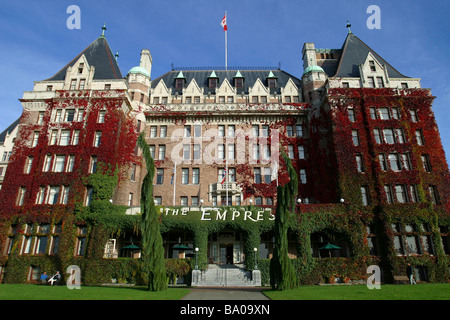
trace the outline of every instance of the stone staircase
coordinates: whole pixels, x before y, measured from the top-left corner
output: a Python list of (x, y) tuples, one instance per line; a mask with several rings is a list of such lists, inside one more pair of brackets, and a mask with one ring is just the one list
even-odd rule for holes
[(206, 271), (193, 270), (193, 274), (192, 285), (195, 286), (222, 287), (237, 287), (260, 286), (260, 282), (259, 271), (256, 270), (252, 272), (244, 270), (243, 265), (221, 265), (209, 264)]

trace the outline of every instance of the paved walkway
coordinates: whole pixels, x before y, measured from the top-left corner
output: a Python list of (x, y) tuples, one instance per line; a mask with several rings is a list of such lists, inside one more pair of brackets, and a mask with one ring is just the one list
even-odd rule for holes
[(181, 300), (271, 300), (261, 292), (264, 289), (260, 288), (224, 287), (199, 287), (191, 289), (193, 290)]

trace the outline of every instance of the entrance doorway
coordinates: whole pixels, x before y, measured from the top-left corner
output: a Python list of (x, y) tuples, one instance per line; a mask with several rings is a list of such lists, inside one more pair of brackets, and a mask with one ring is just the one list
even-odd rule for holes
[(229, 265), (234, 264), (238, 264), (243, 263), (244, 259), (243, 252), (243, 248), (242, 237), (240, 232), (230, 231), (224, 231), (226, 230), (210, 234), (208, 238), (208, 258), (210, 264)]

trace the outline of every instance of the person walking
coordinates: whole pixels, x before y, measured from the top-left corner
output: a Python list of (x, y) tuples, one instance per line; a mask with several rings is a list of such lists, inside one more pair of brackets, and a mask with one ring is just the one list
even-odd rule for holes
[(414, 270), (410, 263), (408, 263), (407, 266), (407, 273), (410, 283), (410, 285), (415, 284), (416, 284), (416, 282), (414, 278), (414, 272), (413, 272)]

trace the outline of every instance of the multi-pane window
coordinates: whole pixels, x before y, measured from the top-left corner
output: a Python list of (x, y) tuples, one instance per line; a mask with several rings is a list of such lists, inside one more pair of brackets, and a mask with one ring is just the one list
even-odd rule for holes
[(192, 179), (192, 183), (195, 184), (199, 184), (200, 173), (200, 169), (198, 168), (193, 168), (192, 171), (193, 172)]
[(184, 144), (183, 147), (183, 160), (189, 160), (190, 158), (191, 151), (190, 150), (190, 146), (191, 148), (190, 144)]
[(374, 130), (373, 128), (373, 130), (375, 141), (377, 144), (381, 144), (381, 134), (380, 129), (375, 128)]
[(403, 185), (396, 185), (395, 188), (396, 199), (398, 203), (406, 203), (407, 201), (407, 196), (406, 187)]
[(164, 178), (164, 169), (160, 168), (159, 167), (156, 171), (156, 184), (163, 184)]
[(150, 136), (151, 138), (155, 138), (157, 135), (157, 126), (151, 126), (150, 129)]
[(73, 168), (74, 166), (75, 156), (73, 155), (69, 155), (68, 157), (66, 169), (66, 172), (73, 172)]
[(29, 174), (31, 172), (31, 168), (33, 160), (33, 158), (34, 157), (31, 156), (27, 157), (27, 159), (25, 163), (24, 172), (25, 174)]
[(305, 147), (302, 145), (298, 145), (298, 157), (299, 159), (303, 159), (307, 158), (305, 156)]
[(394, 134), (393, 129), (390, 129), (386, 128), (388, 129), (383, 129), (384, 139), (385, 143), (390, 144), (394, 144), (395, 142), (394, 138)]
[(167, 126), (160, 126), (160, 137), (167, 137)]
[(184, 184), (188, 184), (189, 182), (189, 168), (182, 168), (182, 182), (180, 183)]
[(379, 154), (378, 158), (379, 156), (380, 167), (382, 171), (387, 171), (387, 166), (386, 159), (384, 154)]
[(104, 123), (105, 121), (105, 112), (106, 111), (103, 110), (99, 111), (98, 117), (98, 121), (96, 122), (100, 123)]
[(386, 200), (388, 204), (392, 204), (394, 202), (391, 186), (389, 185), (385, 185), (384, 188), (386, 199)]
[(158, 150), (158, 160), (164, 160), (165, 158), (165, 145), (159, 145)]
[(417, 130), (415, 131), (416, 141), (419, 146), (423, 146), (424, 144), (424, 140), (423, 135), (421, 130)]
[(304, 169), (300, 169), (299, 173), (300, 183), (305, 184), (307, 183), (306, 170)]
[(55, 158), (53, 171), (56, 172), (62, 172), (64, 171), (65, 157), (64, 155), (56, 155)]
[(89, 173), (95, 173), (97, 169), (97, 156), (93, 156), (91, 157)]
[(417, 111), (418, 110), (412, 109), (410, 111), (411, 122), (416, 123), (418, 122), (418, 118)]
[(258, 184), (261, 183), (261, 169), (259, 168), (254, 168), (254, 182)]
[(355, 116), (355, 112), (353, 108), (349, 108), (347, 109), (348, 113), (348, 117), (350, 122), (355, 122), (356, 120)]
[(435, 204), (439, 205), (440, 203), (440, 198), (438, 192), (437, 187), (433, 185), (430, 185), (429, 188), (429, 192), (431, 200), (432, 203)]
[(271, 183), (271, 168), (269, 167), (265, 167), (264, 170), (264, 183), (269, 184)]
[(430, 162), (429, 155), (427, 154), (422, 154), (421, 157), (422, 162), (424, 170), (427, 172), (431, 172), (432, 170), (431, 164)]
[(389, 156), (388, 157), (391, 170), (396, 171), (401, 171), (401, 164), (400, 159), (398, 154), (394, 153), (393, 154), (389, 154)]
[(39, 135), (39, 131), (35, 131), (33, 134), (33, 138), (32, 142), (31, 147), (36, 147), (38, 142)]
[(58, 186), (51, 186), (49, 191), (49, 195), (47, 203), (53, 205), (58, 203), (59, 196), (60, 192), (60, 187)]
[(24, 187), (23, 187), (19, 188), (19, 190), (17, 200), (17, 204), (18, 206), (22, 206), (23, 205), (26, 191), (26, 188)]
[(294, 146), (292, 145), (288, 145), (288, 155), (290, 159), (294, 159), (295, 155), (294, 157)]

